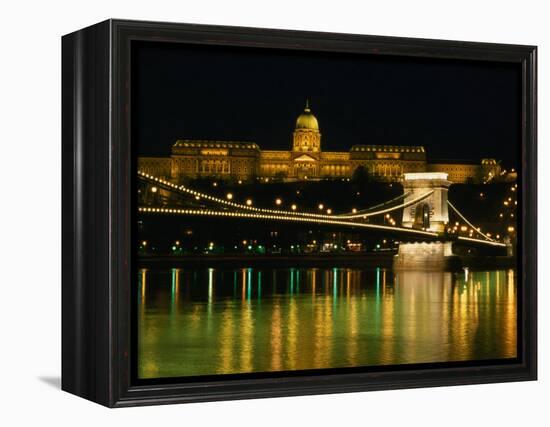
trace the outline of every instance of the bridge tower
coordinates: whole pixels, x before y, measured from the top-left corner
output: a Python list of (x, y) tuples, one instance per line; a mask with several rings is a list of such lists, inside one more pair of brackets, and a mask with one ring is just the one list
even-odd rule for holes
[(409, 193), (405, 199), (405, 203), (415, 199), (433, 190), (433, 192), (429, 197), (407, 207), (403, 211), (402, 225), (405, 227), (417, 228), (435, 232), (443, 232), (449, 220), (447, 203), (448, 189), (452, 182), (447, 179), (448, 174), (440, 172), (425, 172), (421, 173), (404, 173), (403, 185), (405, 194)]

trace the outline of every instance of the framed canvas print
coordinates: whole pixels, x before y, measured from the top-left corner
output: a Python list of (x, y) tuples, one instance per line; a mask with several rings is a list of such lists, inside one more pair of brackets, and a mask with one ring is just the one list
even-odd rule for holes
[(525, 46), (180, 24), (109, 20), (63, 37), (63, 175), (63, 389), (109, 407), (527, 380), (536, 380), (536, 47)]

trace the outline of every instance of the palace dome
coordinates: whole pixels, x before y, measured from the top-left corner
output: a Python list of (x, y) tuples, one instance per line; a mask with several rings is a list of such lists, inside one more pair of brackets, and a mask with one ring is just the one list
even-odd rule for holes
[(308, 101), (306, 101), (306, 105), (304, 110), (302, 114), (297, 118), (296, 123), (296, 129), (302, 129), (319, 131), (319, 126), (317, 118), (312, 114), (309, 105)]

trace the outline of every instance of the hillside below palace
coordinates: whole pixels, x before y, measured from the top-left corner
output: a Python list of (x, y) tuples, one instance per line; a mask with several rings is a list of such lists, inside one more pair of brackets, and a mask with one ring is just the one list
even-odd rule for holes
[(254, 142), (179, 139), (173, 144), (170, 157), (138, 157), (138, 167), (140, 171), (178, 183), (186, 180), (200, 178), (235, 179), (246, 181), (258, 178), (270, 178), (288, 181), (352, 178), (355, 171), (361, 166), (372, 180), (395, 182), (400, 181), (405, 173), (416, 172), (446, 172), (450, 181), (457, 183), (478, 183), (488, 181), (499, 176), (501, 172), (499, 163), (494, 159), (482, 159), (478, 164), (455, 162), (427, 163), (425, 147), (421, 146), (367, 145), (353, 145), (349, 151), (331, 152), (321, 150), (321, 135), (318, 121), (306, 102), (305, 110), (298, 116), (292, 136), (292, 147), (291, 151), (263, 150)]

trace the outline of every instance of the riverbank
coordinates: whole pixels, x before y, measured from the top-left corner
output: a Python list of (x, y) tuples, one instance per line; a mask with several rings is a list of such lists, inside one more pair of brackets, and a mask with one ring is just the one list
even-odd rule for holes
[(152, 268), (158, 268), (180, 266), (195, 266), (220, 267), (226, 266), (235, 267), (257, 267), (261, 266), (272, 267), (304, 267), (308, 266), (325, 267), (382, 267), (391, 268), (394, 252), (382, 252), (370, 254), (336, 254), (332, 253), (322, 254), (278, 255), (271, 254), (267, 255), (168, 255), (141, 256), (137, 258), (139, 267)]
[[(144, 255), (138, 257), (138, 267), (144, 268), (204, 267), (326, 267), (331, 267), (392, 268), (395, 253), (390, 251), (367, 254), (363, 253), (357, 254), (353, 253), (337, 254), (333, 253), (321, 254), (279, 255), (206, 255), (202, 254), (184, 255)], [(460, 262), (456, 268), (467, 267), (473, 269), (495, 269), (514, 268), (516, 264), (516, 257), (482, 256), (469, 256), (467, 257), (459, 257)]]

